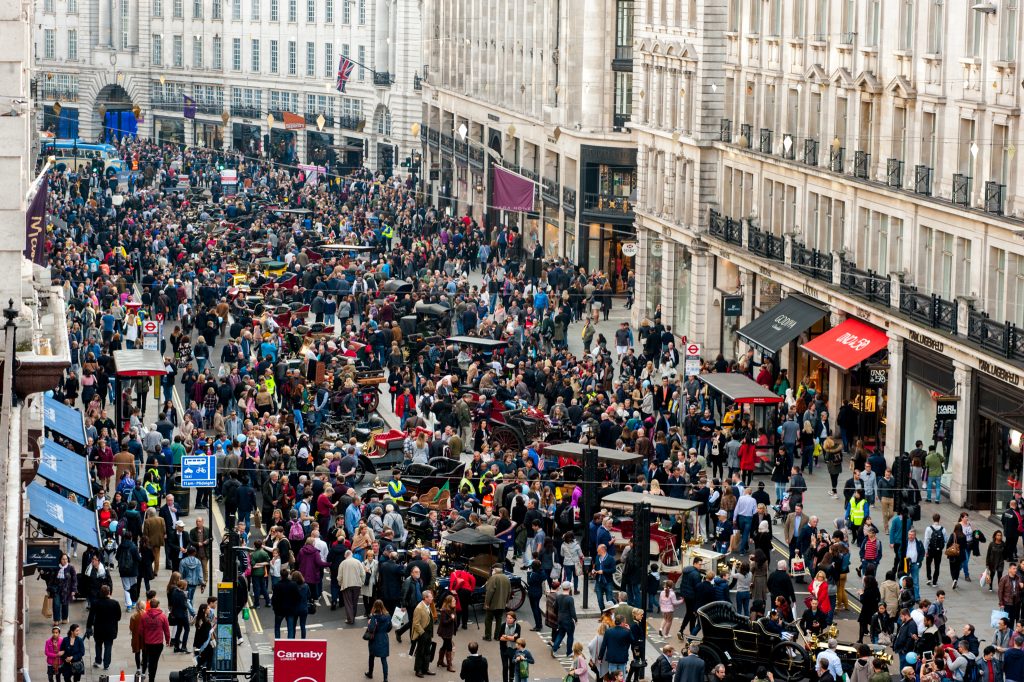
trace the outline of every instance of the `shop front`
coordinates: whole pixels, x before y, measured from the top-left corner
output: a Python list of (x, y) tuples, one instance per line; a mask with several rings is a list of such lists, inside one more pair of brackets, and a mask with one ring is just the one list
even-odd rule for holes
[(535, 212), (527, 212), (522, 215), (523, 246), (525, 251), (525, 257), (532, 258), (543, 259), (544, 255), (542, 225), (540, 215)]
[(558, 257), (559, 253), (559, 226), (558, 207), (547, 203), (543, 206), (544, 212), (543, 238), (544, 256), (547, 259), (553, 259)]
[[(662, 292), (663, 288), (663, 265), (665, 242), (658, 233), (648, 232), (646, 242), (646, 289), (647, 293), (646, 300), (646, 309), (641, 311), (641, 316), (652, 320), (658, 307), (663, 304)], [(632, 250), (627, 246), (626, 253)], [(645, 276), (643, 272), (638, 274), (642, 277)]]
[(332, 165), (336, 162), (337, 154), (333, 147), (334, 143), (334, 138), (332, 134), (315, 131), (307, 131), (306, 136), (306, 153), (307, 163), (323, 166)]
[(167, 144), (186, 145), (185, 137), (184, 120), (154, 116), (154, 135), (158, 143), (162, 145)]
[(270, 155), (273, 160), (279, 163), (293, 164), (297, 162), (297, 135), (295, 131), (290, 130), (272, 129), (270, 136)]
[(885, 370), (888, 351), (888, 338), (886, 332), (855, 318), (850, 318), (800, 346), (803, 351), (845, 374), (846, 380), (840, 382), (843, 386), (842, 396), (835, 396), (830, 392), (822, 391), (829, 396), (831, 409), (837, 412), (831, 416), (833, 424), (841, 403), (849, 403), (856, 417), (851, 428), (844, 433), (844, 444), (848, 449), (859, 438), (867, 448), (874, 448), (884, 444), (887, 374)]
[[(592, 221), (589, 226), (585, 267), (592, 271), (600, 270), (608, 277), (613, 293), (620, 294), (625, 292), (629, 273), (635, 271), (636, 254), (630, 255), (628, 244), (635, 244), (637, 238), (633, 224), (596, 223)], [(622, 250), (625, 245), (626, 251)]]
[(902, 453), (914, 449), (916, 441), (921, 441), (927, 447), (934, 446), (942, 452), (948, 461), (956, 412), (949, 416), (949, 408), (940, 409), (939, 397), (955, 396), (956, 390), (952, 360), (944, 354), (946, 341), (927, 338), (911, 333), (912, 338), (904, 343), (903, 409), (902, 413), (903, 433)]
[(807, 334), (808, 339), (823, 331), (828, 322), (828, 312), (796, 295), (791, 294), (756, 319), (736, 331), (736, 337), (761, 353), (762, 359), (772, 359), (776, 375), (783, 364), (788, 365), (791, 386), (796, 393), (801, 380), (806, 380), (806, 385), (824, 391), (822, 379), (827, 383), (828, 367), (823, 361), (799, 350), (794, 344), (791, 348), (787, 363), (782, 363), (780, 351), (803, 334)]
[[(1003, 372), (997, 368), (988, 373), (975, 372), (974, 393), (975, 415), (971, 422), (973, 432), (971, 441), (967, 481), (967, 507), (999, 514), (1005, 509), (1015, 490), (1021, 490), (1022, 472), (1022, 451), (1024, 447), (1024, 392), (1020, 375)], [(983, 370), (988, 364), (982, 362)]]
[(247, 156), (256, 157), (260, 155), (262, 145), (261, 141), (260, 126), (243, 123), (234, 123), (232, 127), (232, 147)]
[(219, 124), (208, 122), (196, 122), (196, 144), (202, 147), (219, 150), (223, 148), (223, 126)]
[(672, 284), (674, 291), (673, 320), (673, 328), (677, 334), (686, 334), (689, 327), (690, 295), (692, 284), (692, 254), (686, 246), (681, 244), (675, 244), (675, 268), (672, 274)]

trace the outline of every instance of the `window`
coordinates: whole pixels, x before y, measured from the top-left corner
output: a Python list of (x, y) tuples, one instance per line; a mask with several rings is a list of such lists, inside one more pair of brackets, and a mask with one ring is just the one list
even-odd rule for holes
[(297, 46), (295, 41), (288, 41), (288, 75), (297, 75)]
[(212, 18), (215, 20), (223, 20), (222, 8), (222, 4), (219, 0), (215, 0), (212, 4)]
[(333, 23), (334, 19), (334, 0), (325, 0), (325, 23)]
[(78, 61), (78, 42), (77, 29), (68, 29), (68, 59), (71, 61)]
[(972, 271), (971, 267), (972, 259), (973, 242), (969, 239), (961, 238), (956, 238), (956, 256), (955, 290), (951, 293), (955, 296), (966, 296), (972, 293), (971, 286), (971, 279)]
[(212, 68), (219, 71), (222, 67), (222, 39), (219, 35), (215, 35), (212, 40)]
[(278, 73), (279, 67), (279, 42), (276, 40), (270, 40), (270, 72), (274, 74)]
[(385, 136), (391, 136), (391, 115), (390, 110), (385, 108), (380, 116), (377, 117), (377, 134)]
[(363, 81), (365, 77), (365, 70), (363, 66), (366, 60), (365, 57), (365, 46), (360, 45), (358, 48), (358, 62), (360, 63), (358, 67), (358, 80)]
[(935, 264), (937, 249), (935, 229), (921, 225), (919, 229), (919, 247), (918, 268), (916, 278), (916, 283), (927, 291), (934, 291)]
[(363, 26), (366, 22), (366, 5), (365, 0), (357, 0), (358, 4), (358, 24)]
[(152, 16), (157, 17), (162, 17), (162, 0), (153, 0), (152, 7)]
[(748, 31), (751, 33), (756, 34), (760, 33), (761, 27), (761, 12), (762, 0), (749, 0), (748, 23)]
[(342, 44), (341, 51), (341, 55), (347, 58), (350, 54), (350, 48), (349, 44)]
[(810, 191), (808, 195), (808, 228), (806, 236), (807, 246), (827, 253), (837, 250), (843, 243), (843, 234), (845, 227), (845, 205), (843, 201), (833, 199)]
[(816, 0), (815, 13), (815, 23), (813, 39), (818, 42), (825, 42), (828, 37), (828, 4), (829, 0)]
[(316, 69), (316, 57), (315, 42), (306, 42), (306, 76), (311, 77), (315, 77)]
[[(615, 71), (615, 80), (613, 126), (621, 129), (630, 120), (632, 103), (632, 73)], [(675, 127), (675, 121), (672, 126)]]
[(1014, 268), (1013, 266), (1014, 274), (1011, 285), (1013, 289), (1012, 293), (1013, 297), (1012, 309), (1008, 310), (1005, 317), (1020, 327), (1024, 318), (1024, 259), (1019, 255), (1013, 256)]
[(965, 55), (969, 57), (979, 57), (982, 46), (982, 39), (983, 23), (986, 15), (972, 9), (970, 2), (966, 9), (967, 14), (966, 21), (966, 36)]
[(44, 12), (49, 13), (54, 13), (54, 5), (55, 4), (54, 0), (44, 0)]
[(806, 29), (806, 0), (793, 0), (792, 31), (794, 38), (804, 38)]
[(936, 114), (933, 112), (923, 112), (922, 125), (921, 163), (926, 166), (931, 168), (935, 168), (936, 160), (936, 143), (937, 123)]
[(259, 21), (261, 12), (261, 0), (251, 0), (251, 19), (254, 21)]
[(842, 21), (840, 41), (843, 44), (853, 44), (856, 30), (855, 0), (843, 0), (841, 5), (842, 13), (841, 17)]
[(942, 35), (944, 20), (944, 0), (931, 0), (929, 7), (927, 44), (928, 44), (927, 52), (930, 54), (941, 54), (943, 45)]
[(78, 0), (68, 0), (67, 5), (67, 12), (70, 14), (78, 14)]
[(162, 35), (152, 35), (152, 62), (154, 66), (163, 66), (163, 54)]
[(241, 38), (232, 38), (232, 69), (235, 71), (241, 71), (242, 65), (242, 51)]
[(261, 67), (260, 60), (261, 57), (260, 52), (260, 39), (252, 39), (251, 44), (251, 61), (250, 70), (253, 72), (259, 72)]
[(193, 36), (193, 68), (203, 68), (203, 39), (199, 36)]
[(335, 76), (335, 70), (333, 48), (333, 43), (326, 43), (324, 47), (325, 60), (324, 61), (324, 78), (331, 78)]
[(894, 109), (893, 134), (894, 132), (892, 152), (894, 157), (902, 161), (906, 159), (906, 141), (907, 109), (903, 106), (896, 106)]
[(770, 24), (769, 35), (776, 37), (782, 36), (782, 4), (783, 0), (770, 0)]
[(275, 22), (279, 21), (279, 0), (270, 0), (270, 20)]
[[(203, 0), (193, 0), (193, 19), (203, 19)], [(122, 4), (128, 4), (126, 3), (122, 2)]]
[(959, 122), (958, 157), (958, 162), (957, 171), (960, 173), (969, 177), (973, 177), (973, 166), (974, 156), (972, 153), (972, 147), (975, 142), (975, 120), (967, 118), (961, 118)]
[[(999, 58), (1003, 61), (1014, 61), (1016, 57), (1017, 25), (1019, 20), (1018, 7), (1019, 0), (1005, 0), (1001, 4), (999, 18), (1000, 23)], [(976, 12), (979, 16), (979, 24), (982, 15)]]
[(307, 23), (316, 23), (316, 4), (317, 0), (306, 0), (307, 10), (306, 15), (306, 19)]
[(632, 59), (634, 7), (634, 2), (630, 0), (616, 0), (616, 20), (615, 59)]
[(993, 128), (993, 139), (990, 157), (991, 161), (990, 179), (1000, 184), (1007, 185), (1009, 165), (1010, 161), (1009, 155), (1008, 142), (1009, 128), (1005, 125), (995, 125)]
[(362, 119), (362, 111), (361, 100), (348, 97), (342, 97), (341, 106), (341, 115), (349, 118), (351, 123)]
[(120, 47), (124, 50), (130, 48), (129, 35), (129, 18), (131, 7), (129, 3), (122, 1), (119, 7), (119, 21)]
[[(741, 0), (729, 0), (728, 23), (728, 30), (731, 32), (738, 32), (741, 19)], [(649, 6), (654, 3), (648, 3)]]
[(867, 35), (866, 46), (874, 48), (879, 48), (879, 40), (881, 17), (882, 8), (881, 5), (881, 0), (870, 0), (868, 4), (868, 11), (866, 31)]
[(1005, 317), (1006, 301), (1007, 257), (1007, 251), (991, 247), (989, 258), (988, 306), (985, 306), (995, 318)]
[(902, 51), (913, 51), (913, 45), (915, 13), (914, 0), (901, 0), (900, 9), (899, 32), (899, 38), (898, 49)]
[(173, 0), (173, 18), (183, 18), (183, 0)]
[(175, 35), (173, 38), (173, 66), (177, 68), (183, 68), (183, 36), (179, 35)]
[(351, 23), (351, 13), (350, 0), (342, 0), (342, 23), (347, 25)]
[(241, 0), (232, 0), (232, 20), (240, 21), (242, 17), (241, 4)]
[(288, 22), (297, 22), (297, 0), (288, 0)]

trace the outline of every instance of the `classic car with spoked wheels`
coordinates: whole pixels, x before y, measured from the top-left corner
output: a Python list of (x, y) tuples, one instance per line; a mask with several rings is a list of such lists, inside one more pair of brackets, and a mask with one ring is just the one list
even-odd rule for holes
[[(825, 637), (806, 637), (795, 624), (784, 624), (784, 634), (779, 634), (766, 627), (767, 617), (752, 621), (747, 617), (739, 615), (731, 602), (717, 601), (701, 607), (698, 612), (702, 635), (698, 654), (705, 662), (705, 670), (710, 671), (720, 663), (725, 664), (729, 673), (739, 677), (752, 678), (759, 667), (764, 666), (774, 675), (775, 680), (782, 682), (816, 679), (814, 667), (818, 653), (827, 646), (828, 637), (836, 635), (834, 627)], [(856, 646), (840, 644), (837, 650), (845, 672), (851, 673), (857, 657)], [(872, 646), (873, 655), (891, 664), (892, 655), (881, 647)]]

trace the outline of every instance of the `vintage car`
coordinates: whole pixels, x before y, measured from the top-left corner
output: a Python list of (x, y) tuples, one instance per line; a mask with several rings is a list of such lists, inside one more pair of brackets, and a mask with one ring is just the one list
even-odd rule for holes
[[(478, 582), (469, 606), (482, 608), (485, 594), (485, 582), (490, 577), (493, 566), (504, 561), (506, 552), (505, 543), (501, 540), (472, 528), (466, 528), (443, 536), (439, 547), (439, 571), (441, 575), (438, 580), (439, 589), (438, 600), (441, 604), (448, 594), (449, 576), (452, 570), (463, 569), (473, 574)], [(512, 588), (506, 608), (516, 612), (526, 601), (526, 587), (521, 576), (512, 573), (506, 565), (505, 572), (511, 582)]]
[[(806, 637), (794, 624), (785, 624), (784, 636), (765, 628), (766, 617), (753, 622), (749, 618), (739, 615), (731, 602), (717, 601), (706, 605), (697, 610), (702, 634), (699, 655), (705, 662), (705, 669), (709, 671), (720, 663), (725, 664), (730, 675), (753, 677), (760, 666), (765, 666), (778, 682), (816, 679), (814, 672), (814, 662), (820, 650), (827, 647), (827, 638)], [(855, 646), (840, 645), (837, 650), (845, 672), (851, 673), (857, 657)], [(876, 646), (873, 655), (891, 664), (891, 654)], [(837, 634), (834, 629), (829, 636)]]

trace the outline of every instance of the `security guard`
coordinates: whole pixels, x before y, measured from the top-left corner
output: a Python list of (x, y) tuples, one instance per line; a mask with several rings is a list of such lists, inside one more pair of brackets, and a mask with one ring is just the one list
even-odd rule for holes
[(867, 501), (864, 497), (860, 488), (854, 490), (854, 493), (848, 504), (848, 517), (850, 524), (853, 537), (859, 541), (862, 535), (862, 531), (865, 518), (867, 514)]
[(401, 480), (401, 471), (398, 469), (394, 469), (392, 473), (392, 479), (387, 485), (389, 497), (395, 502), (402, 502), (407, 491), (406, 487)]
[(391, 245), (394, 235), (394, 230), (392, 226), (388, 224), (385, 224), (381, 232), (381, 234), (384, 240), (384, 245), (386, 249), (390, 249)]

